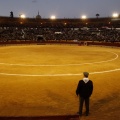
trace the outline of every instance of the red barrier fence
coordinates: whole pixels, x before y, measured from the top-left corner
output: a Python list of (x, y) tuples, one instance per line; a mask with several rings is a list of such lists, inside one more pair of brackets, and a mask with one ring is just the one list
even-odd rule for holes
[(75, 42), (71, 40), (72, 41), (67, 40), (69, 41), (51, 41), (53, 40), (49, 41), (40, 42), (34, 41), (14, 41), (4, 42), (0, 42), (0, 45), (4, 45), (19, 44), (36, 44), (40, 45), (49, 44), (72, 44), (81, 45), (79, 46), (84, 45), (89, 46), (89, 45), (104, 46), (109, 46), (120, 47), (120, 42), (113, 42), (115, 43), (109, 42), (98, 42), (84, 41)]
[(109, 46), (120, 47), (120, 42), (110, 43), (112, 42), (89, 42), (86, 44), (90, 45), (94, 45), (103, 46)]

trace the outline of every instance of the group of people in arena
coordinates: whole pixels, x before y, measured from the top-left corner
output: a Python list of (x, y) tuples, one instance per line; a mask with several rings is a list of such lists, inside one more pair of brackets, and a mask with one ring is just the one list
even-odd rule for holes
[(120, 30), (116, 28), (109, 28), (109, 29), (101, 27), (102, 28), (93, 28), (95, 27), (89, 28), (85, 27), (79, 28), (71, 28), (73, 27), (66, 28), (68, 27), (61, 28), (55, 27), (50, 28), (42, 27), (33, 27), (35, 28), (29, 27), (0, 27), (0, 42), (12, 40), (29, 40), (36, 41), (37, 39), (37, 35), (42, 35), (46, 41), (49, 40), (67, 40), (65, 41), (74, 40), (84, 40), (97, 41), (114, 42), (120, 42)]

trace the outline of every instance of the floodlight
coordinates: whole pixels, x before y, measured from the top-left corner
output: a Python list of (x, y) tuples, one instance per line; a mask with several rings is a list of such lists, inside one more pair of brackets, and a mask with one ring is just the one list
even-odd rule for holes
[(85, 19), (88, 17), (86, 15), (81, 15), (83, 16), (80, 18)]
[(20, 18), (26, 18), (25, 14), (20, 14)]
[(117, 13), (113, 13), (112, 17), (113, 16), (115, 18), (116, 18), (120, 15)]
[(51, 18), (52, 19), (56, 19), (56, 16), (52, 15)]

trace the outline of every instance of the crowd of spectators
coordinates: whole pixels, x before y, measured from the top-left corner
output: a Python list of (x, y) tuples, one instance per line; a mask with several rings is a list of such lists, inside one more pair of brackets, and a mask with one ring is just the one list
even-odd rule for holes
[(38, 36), (42, 36), (43, 40), (47, 41), (52, 40), (61, 41), (59, 40), (71, 41), (69, 40), (86, 41), (97, 41), (114, 42), (120, 42), (120, 30), (116, 28), (109, 28), (105, 27), (97, 28), (91, 27), (93, 28), (85, 27), (80, 28), (66, 27), (61, 28), (57, 27), (45, 27), (41, 28), (41, 27), (36, 28), (28, 27), (0, 27), (0, 42), (4, 42), (14, 40), (26, 40), (36, 41), (38, 40)]

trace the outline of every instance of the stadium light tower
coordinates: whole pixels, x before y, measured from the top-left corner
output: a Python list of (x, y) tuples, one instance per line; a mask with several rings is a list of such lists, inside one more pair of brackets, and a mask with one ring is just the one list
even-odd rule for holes
[(26, 15), (24, 14), (20, 14), (20, 18), (26, 18)]
[(82, 15), (81, 18), (83, 19), (87, 19), (87, 16), (86, 15)]
[(115, 18), (116, 18), (120, 15), (117, 13), (113, 13), (112, 17)]
[(50, 17), (52, 20), (56, 19), (56, 17), (57, 16), (53, 15)]

